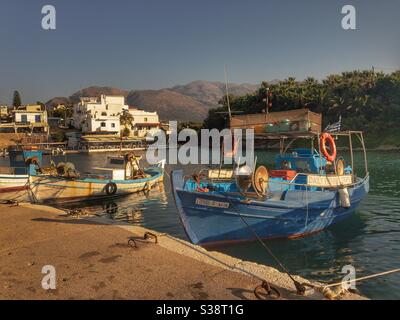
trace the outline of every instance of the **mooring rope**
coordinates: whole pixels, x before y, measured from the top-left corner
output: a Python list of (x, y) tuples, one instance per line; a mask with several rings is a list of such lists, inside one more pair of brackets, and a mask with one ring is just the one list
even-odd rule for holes
[(342, 285), (344, 283), (348, 284), (349, 283), (359, 282), (365, 280), (374, 278), (378, 277), (395, 273), (400, 272), (400, 268), (396, 269), (394, 269), (378, 273), (369, 275), (362, 277), (348, 280), (334, 283), (326, 285), (321, 286), (323, 289), (337, 286)]
[(259, 236), (255, 230), (251, 227), (241, 214), (239, 210), (237, 209), (235, 204), (231, 201), (228, 196), (224, 194), (225, 197), (233, 207), (235, 207), (238, 215), (241, 219), (242, 221), (255, 237), (260, 244), (264, 247), (269, 254), (282, 269), (289, 277), (292, 281), (295, 286), (297, 293), (303, 296), (306, 290), (305, 286), (295, 279), (294, 278), (288, 269), (278, 258), (267, 245)]

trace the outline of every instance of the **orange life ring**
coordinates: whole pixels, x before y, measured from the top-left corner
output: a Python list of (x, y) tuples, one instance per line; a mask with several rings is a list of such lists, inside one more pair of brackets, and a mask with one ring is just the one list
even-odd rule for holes
[[(337, 154), (336, 145), (333, 137), (328, 133), (323, 133), (320, 138), (320, 146), (322, 153), (327, 160), (331, 162), (333, 162), (335, 159)], [(327, 143), (329, 144), (330, 152), (331, 153), (328, 152), (327, 147)]]

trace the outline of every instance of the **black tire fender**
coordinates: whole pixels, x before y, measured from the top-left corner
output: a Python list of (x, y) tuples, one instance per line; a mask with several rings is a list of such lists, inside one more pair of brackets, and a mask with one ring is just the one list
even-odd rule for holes
[(115, 195), (117, 191), (117, 186), (114, 182), (110, 182), (105, 185), (104, 190), (105, 191), (107, 195)]

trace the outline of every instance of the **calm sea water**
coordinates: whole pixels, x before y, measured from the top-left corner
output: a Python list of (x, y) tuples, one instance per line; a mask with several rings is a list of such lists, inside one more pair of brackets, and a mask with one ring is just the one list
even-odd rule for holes
[[(267, 241), (268, 245), (291, 271), (306, 278), (324, 281), (340, 280), (342, 267), (349, 264), (353, 265), (356, 269), (358, 277), (400, 267), (400, 152), (368, 152), (368, 164), (371, 177), (371, 192), (352, 217), (322, 232), (303, 238), (292, 240), (275, 240)], [(153, 189), (148, 195), (138, 194), (116, 200), (80, 205), (94, 212), (102, 212), (105, 217), (127, 223), (137, 224), (184, 239), (187, 238), (180, 223), (172, 197), (169, 177), (165, 176), (164, 187)], [(368, 280), (357, 285), (361, 293), (372, 299), (400, 299), (400, 273), (375, 279)], [(260, 245), (255, 242), (214, 249), (242, 259), (264, 264), (277, 266)], [(74, 162), (81, 172), (90, 171), (91, 167), (104, 166), (106, 154), (83, 155), (68, 155), (68, 161)], [(259, 162), (273, 162), (273, 153), (258, 152)], [(186, 173), (196, 172), (201, 167), (192, 165), (182, 167)], [(362, 154), (357, 152), (355, 159), (362, 173)], [(167, 172), (181, 166), (167, 166)]]

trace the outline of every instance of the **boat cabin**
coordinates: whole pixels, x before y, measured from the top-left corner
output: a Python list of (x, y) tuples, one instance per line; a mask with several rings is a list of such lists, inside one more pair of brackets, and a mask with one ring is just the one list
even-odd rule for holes
[[(38, 150), (33, 150), (23, 149), (25, 150), (9, 149), (9, 164), (8, 171), (12, 174), (23, 175), (28, 173), (28, 169), (30, 164), (40, 165), (43, 162), (42, 151)], [(2, 168), (2, 172), (3, 170), (8, 168)]]
[(137, 156), (130, 154), (125, 154), (127, 155), (108, 156), (104, 167), (97, 167), (93, 169), (96, 171), (113, 180), (129, 180), (133, 178), (140, 170), (139, 162), (142, 157), (141, 156)]

